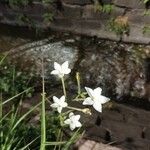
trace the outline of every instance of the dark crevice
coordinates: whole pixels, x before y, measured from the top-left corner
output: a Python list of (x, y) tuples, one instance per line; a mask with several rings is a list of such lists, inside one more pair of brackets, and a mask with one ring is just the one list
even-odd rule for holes
[(105, 140), (107, 141), (111, 141), (111, 135), (109, 131), (106, 131)]
[(148, 9), (150, 8), (150, 1), (149, 1), (145, 4), (145, 8)]
[(145, 139), (145, 135), (144, 128), (141, 134), (141, 138)]
[(150, 58), (146, 58), (145, 61), (145, 67), (146, 69), (145, 68), (146, 81), (148, 83), (150, 83)]
[(101, 119), (99, 115), (96, 120), (95, 125), (100, 126), (101, 124)]
[(129, 137), (128, 137), (124, 140), (128, 143), (133, 143), (134, 142), (133, 138)]
[(55, 5), (56, 3), (56, 9), (59, 11), (63, 11), (63, 8), (61, 0), (56, 0)]

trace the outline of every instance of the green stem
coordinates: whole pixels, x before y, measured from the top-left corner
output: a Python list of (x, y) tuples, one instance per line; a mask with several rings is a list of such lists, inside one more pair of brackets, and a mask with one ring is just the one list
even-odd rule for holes
[[(1, 103), (0, 108), (0, 119), (1, 121), (3, 116), (1, 115), (3, 115), (2, 110), (3, 112), (2, 103), (2, 93), (0, 93), (0, 105)], [(3, 133), (2, 124), (2, 120), (0, 123), (0, 127), (2, 130), (0, 132), (0, 139), (1, 139), (0, 143), (2, 143), (3, 138)], [(0, 148), (2, 149), (3, 145), (4, 144), (1, 144)]]
[(63, 76), (61, 79), (62, 82), (63, 92), (66, 99), (66, 91), (65, 84)]
[[(61, 142), (59, 140), (61, 132), (61, 129), (59, 129), (58, 132), (56, 142)], [(58, 145), (55, 145), (54, 150), (56, 150), (56, 149)]]
[(69, 106), (67, 106), (67, 108), (73, 110), (83, 112), (83, 109), (73, 107)]
[[(63, 134), (61, 130), (60, 135), (60, 140), (59, 140), (61, 143), (62, 139)], [(58, 150), (61, 150), (61, 146), (60, 144)]]
[(44, 73), (44, 68), (43, 59), (42, 62), (42, 101), (41, 116), (41, 143), (40, 150), (45, 150), (46, 136), (46, 126), (45, 111), (45, 88)]

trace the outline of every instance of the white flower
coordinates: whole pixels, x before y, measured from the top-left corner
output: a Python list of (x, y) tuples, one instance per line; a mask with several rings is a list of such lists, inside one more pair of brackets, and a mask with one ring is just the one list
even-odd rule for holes
[(52, 71), (51, 74), (58, 75), (61, 79), (65, 74), (69, 74), (71, 71), (71, 69), (67, 67), (69, 66), (68, 61), (67, 61), (65, 62), (61, 65), (56, 62), (54, 62), (54, 69), (56, 69)]
[(71, 112), (69, 115), (69, 119), (67, 119), (63, 122), (66, 124), (69, 124), (71, 130), (73, 130), (77, 127), (81, 127), (83, 125), (79, 122), (80, 116), (81, 115), (73, 115), (75, 114)]
[(102, 89), (99, 87), (93, 90), (91, 88), (85, 87), (85, 88), (87, 92), (90, 97), (88, 97), (84, 100), (83, 105), (93, 105), (94, 109), (98, 111), (98, 112), (102, 112), (102, 104), (103, 104), (109, 101), (110, 99), (106, 97), (101, 95)]
[(65, 101), (65, 96), (63, 96), (59, 99), (55, 96), (53, 96), (53, 99), (54, 103), (50, 105), (52, 106), (50, 107), (57, 108), (57, 110), (60, 114), (62, 110), (62, 108), (69, 106), (68, 105)]

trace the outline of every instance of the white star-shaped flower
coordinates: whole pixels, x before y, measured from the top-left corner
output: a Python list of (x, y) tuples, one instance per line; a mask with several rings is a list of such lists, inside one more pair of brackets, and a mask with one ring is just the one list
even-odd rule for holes
[(51, 105), (52, 108), (56, 108), (59, 113), (61, 113), (62, 109), (63, 108), (68, 106), (68, 105), (65, 101), (65, 96), (62, 96), (60, 99), (55, 96), (53, 96), (53, 99), (54, 103), (52, 104)]
[(71, 130), (73, 130), (77, 127), (81, 127), (83, 125), (79, 122), (80, 116), (81, 115), (73, 115), (75, 114), (71, 112), (69, 115), (69, 119), (66, 119), (64, 122), (64, 123), (69, 125)]
[(56, 69), (52, 71), (51, 74), (58, 75), (61, 79), (65, 74), (69, 74), (71, 71), (71, 69), (67, 67), (69, 66), (68, 61), (67, 61), (65, 62), (61, 65), (56, 62), (54, 62), (54, 69)]
[(98, 111), (98, 112), (102, 112), (102, 104), (103, 104), (109, 101), (110, 99), (106, 97), (101, 95), (102, 91), (103, 90), (99, 87), (93, 90), (91, 88), (85, 87), (86, 90), (89, 96), (90, 97), (88, 97), (84, 100), (83, 105), (93, 105), (94, 109)]

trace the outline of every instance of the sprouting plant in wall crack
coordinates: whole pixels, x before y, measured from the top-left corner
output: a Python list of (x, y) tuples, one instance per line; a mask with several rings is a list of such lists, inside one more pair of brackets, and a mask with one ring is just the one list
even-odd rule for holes
[(124, 34), (129, 35), (130, 30), (128, 21), (128, 17), (126, 16), (119, 16), (116, 18), (109, 19), (111, 20), (108, 22), (108, 26), (109, 30), (114, 32), (118, 35), (123, 35)]

